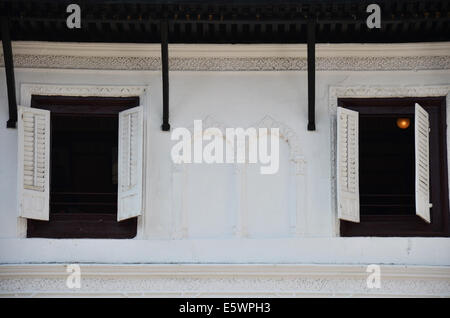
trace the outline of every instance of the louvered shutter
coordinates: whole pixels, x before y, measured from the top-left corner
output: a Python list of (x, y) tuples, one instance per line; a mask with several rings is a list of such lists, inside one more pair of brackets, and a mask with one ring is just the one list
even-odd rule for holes
[(337, 194), (338, 216), (340, 219), (354, 222), (360, 222), (359, 186), (359, 171), (358, 136), (359, 132), (358, 123), (358, 112), (343, 108), (338, 107), (337, 112)]
[(18, 182), (19, 216), (26, 218), (41, 220), (49, 220), (49, 173), (50, 151), (50, 111), (20, 106), (18, 108)]
[(416, 214), (430, 224), (430, 197), (429, 166), (429, 116), (426, 110), (416, 103), (415, 106), (415, 187), (416, 209)]
[(119, 113), (119, 143), (118, 166), (118, 173), (119, 177), (118, 184), (118, 221), (125, 220), (140, 215), (142, 210), (142, 182), (143, 178), (142, 174), (143, 156), (143, 107), (139, 106)]

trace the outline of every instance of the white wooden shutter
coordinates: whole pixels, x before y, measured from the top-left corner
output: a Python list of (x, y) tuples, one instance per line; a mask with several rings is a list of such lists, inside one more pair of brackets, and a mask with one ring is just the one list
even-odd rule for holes
[(18, 194), (19, 216), (26, 218), (41, 220), (49, 220), (49, 173), (50, 151), (50, 111), (20, 106), (18, 108)]
[(429, 116), (426, 110), (423, 109), (417, 102), (415, 105), (415, 187), (416, 209), (416, 214), (430, 224), (430, 210), (431, 206), (430, 201), (430, 195), (429, 188), (430, 188), (429, 177)]
[(128, 219), (140, 215), (142, 210), (142, 183), (143, 177), (142, 173), (143, 159), (143, 107), (139, 106), (119, 113), (119, 132), (118, 165), (118, 173), (119, 177), (118, 184), (118, 221)]
[(359, 170), (358, 137), (359, 133), (358, 122), (358, 112), (343, 108), (338, 107), (337, 112), (337, 194), (338, 216), (340, 219), (359, 223), (360, 219), (359, 180)]

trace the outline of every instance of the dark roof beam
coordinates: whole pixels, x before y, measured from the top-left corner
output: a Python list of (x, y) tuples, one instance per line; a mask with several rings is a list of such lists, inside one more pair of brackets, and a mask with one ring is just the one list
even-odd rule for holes
[(161, 53), (162, 71), (163, 107), (163, 123), (161, 127), (163, 131), (170, 131), (169, 116), (169, 72), (168, 49), (168, 22), (166, 18), (161, 21)]
[(7, 128), (16, 128), (17, 118), (17, 104), (15, 90), (15, 84), (14, 71), (13, 58), (10, 35), (9, 20), (6, 16), (1, 16), (1, 29), (4, 61), (6, 77), (7, 90), (9, 113), (9, 119), (7, 122)]
[(310, 19), (308, 23), (307, 30), (307, 65), (308, 87), (308, 118), (307, 131), (315, 131), (316, 127), (315, 122), (315, 37), (315, 33), (316, 23), (314, 19)]

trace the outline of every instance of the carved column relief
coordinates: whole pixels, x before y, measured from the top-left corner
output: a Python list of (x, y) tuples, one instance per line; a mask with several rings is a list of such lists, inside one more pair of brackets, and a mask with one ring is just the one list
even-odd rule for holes
[[(291, 215), (290, 230), (290, 236), (304, 236), (307, 232), (307, 202), (308, 198), (307, 194), (306, 161), (304, 156), (302, 153), (298, 136), (293, 129), (283, 123), (276, 120), (270, 116), (267, 115), (251, 127), (260, 128), (268, 128), (269, 132), (271, 128), (279, 128), (279, 136), (280, 140), (286, 142), (289, 148), (289, 161), (294, 165), (295, 191), (295, 214)], [(245, 185), (248, 187), (247, 176), (243, 175)]]

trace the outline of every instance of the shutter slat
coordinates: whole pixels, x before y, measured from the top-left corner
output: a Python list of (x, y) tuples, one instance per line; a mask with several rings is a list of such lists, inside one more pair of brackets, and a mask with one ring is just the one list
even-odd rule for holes
[(142, 211), (142, 185), (143, 177), (142, 173), (143, 169), (143, 107), (139, 106), (119, 113), (119, 152), (118, 173), (119, 177), (118, 186), (118, 221), (120, 221), (141, 215)]
[(429, 116), (426, 110), (416, 103), (415, 106), (415, 173), (416, 177), (415, 184), (416, 214), (428, 223), (431, 221), (430, 216), (430, 198), (429, 167)]
[(19, 153), (18, 157), (19, 163), (19, 216), (26, 218), (41, 220), (49, 220), (49, 172), (50, 150), (50, 111), (20, 106), (18, 108), (18, 133)]
[(354, 222), (359, 222), (360, 218), (359, 189), (359, 170), (358, 147), (359, 134), (358, 121), (358, 112), (343, 108), (338, 107), (337, 112), (337, 192), (338, 216), (340, 219)]

